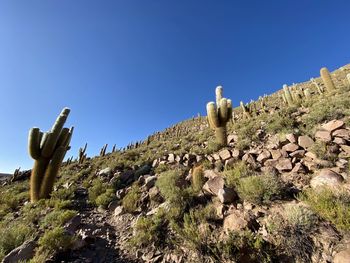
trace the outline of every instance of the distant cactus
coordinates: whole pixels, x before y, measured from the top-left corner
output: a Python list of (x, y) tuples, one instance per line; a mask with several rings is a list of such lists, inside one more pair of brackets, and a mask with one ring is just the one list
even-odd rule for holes
[(312, 84), (316, 86), (318, 92), (321, 96), (323, 94), (323, 90), (321, 86), (316, 82), (314, 78), (309, 79), (311, 80)]
[(207, 103), (207, 116), (208, 122), (211, 128), (215, 130), (217, 143), (221, 146), (227, 146), (227, 136), (226, 125), (228, 121), (232, 118), (232, 103), (230, 99), (222, 98), (222, 92), (223, 88), (219, 85), (216, 89), (216, 105), (212, 102)]
[(240, 102), (240, 106), (242, 110), (243, 114), (244, 117), (246, 118), (250, 118), (251, 116), (249, 109), (241, 100)]
[(202, 166), (196, 166), (198, 167), (194, 167), (192, 173), (192, 186), (193, 190), (197, 193), (201, 190), (205, 182), (204, 174)]
[(293, 98), (289, 87), (285, 84), (283, 85), (284, 97), (286, 101), (289, 106), (293, 106), (294, 105), (293, 100)]
[(106, 144), (101, 148), (100, 152), (100, 156), (103, 157), (105, 156), (106, 152), (106, 151), (108, 144)]
[(30, 156), (35, 160), (33, 168), (31, 173), (30, 188), (31, 202), (34, 202), (40, 199), (48, 198), (53, 189), (54, 182), (65, 155), (70, 148), (69, 144), (73, 133), (73, 127), (69, 129), (67, 128), (62, 128), (69, 114), (70, 109), (64, 108), (49, 132), (45, 133), (41, 132), (39, 128), (34, 128), (30, 129), (28, 140), (28, 148)]
[(83, 164), (86, 159), (87, 155), (86, 156), (87, 142), (84, 147), (85, 148), (79, 148), (78, 158), (78, 162), (79, 164)]
[(311, 93), (309, 89), (308, 88), (304, 90), (304, 95), (307, 100), (311, 98)]
[(347, 83), (350, 88), (350, 74), (349, 72), (346, 76), (347, 82), (349, 83)]
[(321, 77), (328, 92), (335, 90), (335, 86), (330, 74), (327, 68), (326, 67), (322, 67), (324, 68), (321, 68), (320, 73)]

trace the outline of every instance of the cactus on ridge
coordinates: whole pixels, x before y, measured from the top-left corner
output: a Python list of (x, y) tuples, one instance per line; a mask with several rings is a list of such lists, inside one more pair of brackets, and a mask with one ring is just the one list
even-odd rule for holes
[(328, 92), (335, 90), (335, 86), (331, 76), (330, 73), (326, 67), (322, 67), (320, 71), (320, 75)]
[(84, 147), (85, 148), (79, 148), (78, 158), (78, 162), (79, 164), (83, 164), (86, 159), (87, 155), (86, 156), (87, 142)]
[(74, 127), (69, 128), (63, 128), (65, 122), (70, 112), (70, 109), (64, 108), (56, 120), (56, 121), (50, 131), (45, 133), (41, 132), (39, 128), (35, 127), (29, 130), (28, 145), (28, 150), (31, 157), (35, 160), (33, 168), (31, 172), (30, 187), (30, 191), (31, 203), (41, 199), (49, 197), (53, 189), (54, 182), (66, 153), (70, 148), (69, 144), (71, 139)]
[(232, 103), (230, 99), (223, 98), (222, 95), (223, 88), (219, 85), (216, 89), (216, 105), (212, 102), (207, 103), (207, 119), (209, 124), (211, 128), (215, 130), (216, 137), (217, 143), (221, 146), (227, 146), (227, 136), (226, 125), (228, 121), (232, 118)]
[(106, 151), (108, 144), (106, 144), (101, 148), (100, 152), (100, 156), (103, 157), (105, 156), (106, 152)]
[(293, 98), (289, 87), (285, 84), (283, 85), (284, 97), (286, 101), (289, 106), (293, 106), (294, 105), (293, 100)]

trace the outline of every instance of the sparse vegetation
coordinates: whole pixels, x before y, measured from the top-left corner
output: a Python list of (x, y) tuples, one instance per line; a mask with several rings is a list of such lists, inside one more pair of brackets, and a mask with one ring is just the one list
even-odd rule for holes
[(138, 203), (141, 196), (141, 191), (139, 186), (138, 183), (134, 183), (133, 185), (122, 201), (122, 204), (124, 208), (127, 212), (131, 213), (135, 212), (138, 208)]

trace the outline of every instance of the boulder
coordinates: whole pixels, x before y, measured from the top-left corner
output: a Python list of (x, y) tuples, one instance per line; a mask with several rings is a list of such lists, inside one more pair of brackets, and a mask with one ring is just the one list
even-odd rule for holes
[(240, 155), (240, 151), (238, 149), (234, 149), (232, 152), (232, 158), (238, 159)]
[(152, 188), (154, 186), (157, 179), (157, 176), (155, 175), (153, 176), (148, 176), (145, 180), (145, 187), (148, 189)]
[(237, 195), (233, 188), (223, 188), (218, 190), (218, 197), (220, 201), (220, 202), (224, 204), (231, 203), (237, 198)]
[(81, 223), (81, 216), (79, 215), (77, 215), (72, 218), (64, 225), (64, 229), (68, 232), (73, 235), (74, 233), (78, 228)]
[(229, 233), (231, 231), (239, 231), (244, 229), (248, 227), (248, 222), (244, 217), (241, 212), (237, 211), (234, 211), (233, 213), (224, 218), (223, 228), (225, 232), (225, 233)]
[(345, 145), (346, 143), (345, 139), (344, 139), (340, 137), (335, 137), (333, 141), (335, 143), (338, 145)]
[(171, 153), (169, 154), (167, 159), (170, 164), (175, 163), (176, 159), (174, 158), (176, 158), (175, 154)]
[(222, 176), (215, 176), (215, 177), (210, 179), (204, 184), (203, 188), (204, 192), (212, 195), (217, 196), (219, 191), (219, 190), (224, 188), (224, 180)]
[(297, 141), (297, 136), (291, 133), (290, 134), (286, 134), (285, 136), (287, 140), (291, 143), (296, 143)]
[(336, 187), (340, 185), (344, 180), (344, 178), (340, 175), (337, 173), (329, 169), (324, 169), (320, 171), (320, 172), (317, 176), (313, 177), (311, 181), (310, 182), (311, 187), (313, 188), (317, 188), (321, 186), (325, 186)]
[(317, 131), (315, 134), (315, 138), (322, 141), (326, 142), (330, 142), (332, 140), (331, 133), (330, 131)]
[(304, 164), (298, 163), (297, 162), (292, 170), (292, 173), (304, 173), (302, 174), (306, 173), (306, 170), (304, 166), (302, 165)]
[(272, 156), (272, 158), (276, 160), (282, 157), (282, 153), (280, 149), (276, 149), (278, 150), (270, 150), (270, 152)]
[(350, 248), (348, 248), (344, 250), (337, 253), (334, 257), (333, 262), (336, 263), (350, 263)]
[(215, 177), (220, 176), (220, 175), (219, 173), (214, 171), (215, 170), (204, 170), (204, 177), (209, 178), (207, 179), (211, 179)]
[(306, 135), (305, 135), (298, 137), (298, 145), (303, 148), (306, 149), (310, 148), (314, 143), (314, 140), (310, 137)]
[(119, 206), (115, 208), (114, 212), (114, 216), (118, 216), (124, 213), (124, 209), (123, 206)]
[(328, 123), (322, 125), (321, 127), (325, 130), (331, 132), (342, 127), (344, 124), (344, 122), (340, 120), (334, 120), (327, 122)]
[(220, 158), (225, 161), (226, 160), (230, 159), (231, 157), (231, 152), (229, 150), (225, 149), (224, 149), (220, 151), (219, 154)]
[(341, 148), (344, 152), (346, 157), (350, 157), (350, 146), (346, 145), (341, 145)]
[(266, 161), (266, 160), (271, 158), (271, 154), (270, 151), (264, 149), (258, 156), (257, 159), (258, 162), (262, 163)]
[(288, 158), (282, 158), (278, 160), (275, 168), (280, 172), (288, 171), (292, 170), (293, 167), (292, 164), (291, 160)]
[(289, 143), (285, 145), (282, 147), (282, 150), (285, 150), (287, 152), (292, 152), (296, 151), (299, 147), (297, 144), (291, 143)]
[(235, 134), (231, 134), (227, 136), (227, 143), (229, 144), (235, 142), (239, 141), (238, 140), (238, 136)]
[(350, 130), (346, 129), (340, 129), (335, 131), (331, 134), (333, 135), (331, 136), (338, 137), (342, 138), (346, 140), (350, 140)]
[(29, 261), (34, 255), (35, 253), (35, 249), (37, 245), (37, 242), (33, 240), (27, 240), (21, 245), (13, 250), (3, 258), (2, 263), (13, 263)]
[(305, 153), (305, 150), (298, 150), (296, 151), (295, 151), (289, 154), (290, 158), (291, 157), (301, 158), (304, 157)]
[(107, 176), (107, 177), (111, 174), (112, 170), (112, 169), (108, 167), (104, 169), (103, 169), (98, 172), (98, 175), (103, 177)]

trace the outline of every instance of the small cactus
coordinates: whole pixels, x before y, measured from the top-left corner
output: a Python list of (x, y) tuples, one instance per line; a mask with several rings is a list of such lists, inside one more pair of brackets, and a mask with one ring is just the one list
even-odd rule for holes
[(231, 100), (222, 97), (222, 92), (223, 88), (219, 85), (216, 89), (216, 105), (212, 102), (207, 103), (207, 119), (209, 124), (211, 128), (215, 130), (217, 143), (221, 146), (227, 146), (227, 136), (226, 125), (228, 121), (232, 118), (232, 104)]
[(240, 102), (240, 106), (242, 110), (243, 114), (244, 117), (246, 118), (250, 118), (251, 116), (250, 112), (247, 106), (245, 105), (244, 104), (241, 100)]
[(289, 106), (293, 106), (294, 105), (293, 100), (293, 98), (289, 87), (285, 84), (283, 85), (284, 97), (286, 101)]
[(108, 144), (106, 144), (101, 148), (100, 153), (100, 157), (104, 157), (106, 153), (106, 151)]
[(322, 67), (324, 68), (321, 68), (320, 73), (322, 80), (323, 81), (326, 88), (328, 92), (335, 90), (335, 86), (330, 74), (327, 68), (326, 67)]
[(306, 99), (307, 100), (311, 98), (311, 93), (309, 89), (308, 88), (304, 90), (304, 95)]
[(321, 96), (323, 94), (323, 90), (321, 86), (318, 84), (314, 78), (309, 79), (311, 80), (312, 84), (316, 86), (318, 92)]
[(78, 162), (79, 164), (83, 164), (86, 159), (87, 155), (86, 156), (87, 142), (84, 147), (85, 148), (79, 148), (78, 158)]
[(69, 144), (73, 133), (73, 127), (69, 128), (62, 128), (69, 114), (70, 109), (64, 108), (50, 131), (45, 133), (41, 132), (39, 128), (34, 128), (30, 129), (28, 140), (28, 148), (30, 156), (35, 160), (31, 174), (30, 185), (30, 189), (31, 203), (41, 199), (49, 197), (53, 189), (54, 182), (65, 155), (70, 148)]
[(200, 192), (205, 182), (204, 174), (202, 166), (196, 166), (198, 167), (194, 167), (192, 173), (192, 186), (193, 190), (197, 193)]

